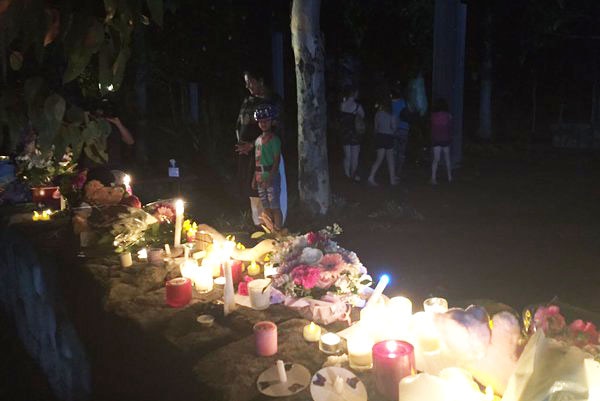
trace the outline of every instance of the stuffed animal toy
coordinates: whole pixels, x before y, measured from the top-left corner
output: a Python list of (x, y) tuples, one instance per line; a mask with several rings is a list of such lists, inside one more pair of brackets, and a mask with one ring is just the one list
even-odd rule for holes
[(112, 205), (119, 204), (123, 198), (125, 191), (123, 187), (118, 186), (114, 187), (110, 186), (104, 186), (99, 180), (91, 180), (85, 184), (83, 200), (89, 204), (101, 206), (102, 205)]

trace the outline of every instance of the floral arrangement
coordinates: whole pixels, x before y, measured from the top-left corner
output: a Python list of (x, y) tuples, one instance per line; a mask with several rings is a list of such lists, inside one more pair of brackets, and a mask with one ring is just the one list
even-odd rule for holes
[(156, 245), (162, 247), (164, 243), (171, 243), (174, 235), (175, 211), (174, 205), (168, 201), (157, 201), (145, 206), (144, 210), (151, 215), (155, 219), (155, 223), (150, 225), (144, 236), (145, 242), (149, 245)]
[(118, 219), (113, 224), (110, 233), (114, 238), (113, 244), (117, 253), (128, 252), (136, 245), (143, 242), (144, 240), (145, 233), (149, 226), (155, 223), (156, 219), (141, 209), (131, 207), (127, 207), (127, 212), (118, 215)]
[[(533, 321), (529, 323), (533, 330), (542, 330), (547, 337), (553, 338), (569, 345), (572, 345), (582, 349), (598, 360), (600, 357), (600, 335), (594, 323), (590, 322), (586, 322), (581, 319), (577, 319), (568, 324), (565, 318), (561, 313), (559, 305), (552, 305), (538, 307), (533, 316)], [(528, 325), (526, 316), (526, 326)]]
[(60, 175), (72, 173), (76, 165), (72, 159), (72, 152), (65, 153), (59, 161), (54, 156), (54, 150), (53, 146), (49, 152), (41, 152), (38, 148), (34, 148), (31, 152), (22, 154), (16, 157), (15, 160), (17, 167), (17, 175), (25, 181), (29, 182), (31, 186), (38, 186), (50, 184), (53, 179)]
[(312, 232), (302, 235), (284, 237), (277, 244), (275, 250), (270, 257), (275, 266), (278, 266), (278, 273), (274, 278), (274, 286), (288, 296), (299, 297), (309, 297), (317, 299), (328, 293), (339, 295), (346, 301), (352, 303), (352, 298), (358, 295), (363, 288), (371, 285), (372, 281), (366, 270), (355, 253), (341, 247), (332, 239), (337, 235), (341, 234), (342, 230), (339, 225), (335, 224), (317, 232)]

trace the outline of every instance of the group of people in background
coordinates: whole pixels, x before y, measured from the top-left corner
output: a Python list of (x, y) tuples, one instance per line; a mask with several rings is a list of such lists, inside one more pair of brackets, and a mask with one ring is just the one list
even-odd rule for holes
[[(373, 124), (373, 141), (376, 151), (375, 159), (369, 170), (367, 182), (371, 186), (379, 186), (375, 178), (385, 158), (388, 172), (389, 184), (393, 186), (398, 185), (400, 181), (399, 175), (404, 164), (410, 129), (410, 123), (416, 113), (403, 95), (403, 89), (398, 85), (394, 85), (390, 91), (379, 99), (375, 107), (376, 111)], [(364, 120), (365, 116), (364, 108), (358, 100), (359, 92), (354, 88), (348, 87), (343, 90), (343, 96), (339, 105), (337, 123), (340, 138), (343, 148), (343, 170), (346, 177), (357, 182), (362, 181), (359, 172), (359, 157), (363, 140), (363, 132), (360, 132), (360, 120)], [(437, 170), (442, 154), (444, 157), (448, 181), (452, 181), (450, 150), (452, 126), (452, 117), (448, 110), (447, 102), (443, 99), (437, 99), (434, 103), (430, 117), (429, 128), (431, 139), (432, 159), (430, 184), (437, 185)]]

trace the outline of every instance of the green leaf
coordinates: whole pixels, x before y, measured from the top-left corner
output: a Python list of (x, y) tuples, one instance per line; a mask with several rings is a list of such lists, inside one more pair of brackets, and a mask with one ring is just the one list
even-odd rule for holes
[(44, 104), (44, 108), (45, 114), (48, 119), (62, 122), (64, 116), (66, 105), (64, 98), (57, 94), (53, 94), (47, 98)]
[(163, 13), (164, 15), (163, 6), (163, 0), (146, 0), (147, 5), (153, 20), (155, 21), (155, 23), (161, 27), (163, 26)]
[(67, 68), (63, 76), (63, 83), (68, 83), (79, 77), (89, 63), (93, 54), (91, 50), (83, 47), (79, 47), (72, 51), (69, 55)]
[(21, 53), (16, 51), (14, 51), (10, 54), (9, 61), (10, 65), (13, 70), (16, 71), (20, 70), (22, 66), (23, 62), (23, 57)]

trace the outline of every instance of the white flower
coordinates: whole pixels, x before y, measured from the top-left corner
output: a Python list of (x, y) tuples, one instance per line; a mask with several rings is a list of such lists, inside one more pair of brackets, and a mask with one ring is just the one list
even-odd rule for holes
[(339, 290), (340, 293), (347, 293), (351, 291), (352, 287), (352, 282), (348, 275), (342, 274), (335, 283), (335, 285)]
[(301, 258), (301, 263), (308, 265), (314, 265), (318, 264), (321, 260), (323, 256), (323, 255), (322, 251), (316, 248), (313, 248), (307, 247), (302, 250)]

